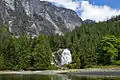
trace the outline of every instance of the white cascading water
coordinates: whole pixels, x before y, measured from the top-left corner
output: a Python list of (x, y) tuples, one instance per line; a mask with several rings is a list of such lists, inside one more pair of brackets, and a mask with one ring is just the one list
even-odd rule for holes
[(61, 60), (61, 65), (68, 64), (72, 62), (72, 57), (70, 51), (71, 50), (65, 49), (64, 50), (62, 53)]
[(54, 60), (54, 64), (55, 64), (60, 67), (65, 64), (70, 64), (72, 61), (72, 57), (71, 53), (69, 49), (59, 49), (59, 50), (53, 53)]

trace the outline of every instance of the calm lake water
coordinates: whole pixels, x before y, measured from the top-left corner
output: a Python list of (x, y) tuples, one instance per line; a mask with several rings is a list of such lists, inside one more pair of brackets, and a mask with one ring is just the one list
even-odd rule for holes
[(83, 77), (79, 76), (75, 76), (65, 75), (50, 75), (52, 76), (48, 75), (50, 76), (46, 75), (0, 75), (0, 80), (120, 80), (120, 77), (98, 77), (92, 76), (94, 77), (89, 76), (85, 77), (81, 76)]

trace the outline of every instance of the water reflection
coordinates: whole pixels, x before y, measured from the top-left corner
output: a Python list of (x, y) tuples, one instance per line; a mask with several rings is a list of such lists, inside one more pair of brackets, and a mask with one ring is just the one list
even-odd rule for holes
[(120, 77), (92, 77), (88, 76), (90, 77), (85, 77), (81, 76), (80, 78), (80, 76), (76, 76), (64, 75), (55, 75), (49, 76), (51, 75), (47, 76), (49, 75), (0, 75), (0, 80), (120, 80)]
[(60, 76), (56, 75), (58, 76), (51, 76), (51, 80), (72, 80), (69, 76), (65, 75), (58, 75)]

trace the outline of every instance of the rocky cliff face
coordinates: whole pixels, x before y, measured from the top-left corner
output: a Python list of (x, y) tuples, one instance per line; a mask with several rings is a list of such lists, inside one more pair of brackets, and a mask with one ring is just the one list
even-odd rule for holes
[(23, 33), (29, 35), (35, 36), (41, 33), (46, 34), (53, 34), (57, 33), (60, 34), (64, 34), (62, 33), (66, 31), (70, 31), (72, 30), (76, 27), (81, 25), (82, 21), (75, 12), (69, 9), (66, 9), (61, 7), (57, 7), (48, 2), (44, 1), (36, 0), (0, 0), (0, 25), (2, 24), (6, 24), (10, 32), (16, 34), (14, 35), (19, 35)]

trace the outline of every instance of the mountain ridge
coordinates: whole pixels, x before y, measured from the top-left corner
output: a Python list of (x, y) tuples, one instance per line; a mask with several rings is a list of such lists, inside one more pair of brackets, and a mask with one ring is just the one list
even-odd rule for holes
[(0, 2), (1, 6), (0, 4), (1, 9), (0, 14), (1, 14), (0, 17), (1, 20), (0, 23), (5, 24), (6, 24), (8, 29), (9, 29), (9, 32), (16, 34), (14, 35), (19, 35), (24, 33), (25, 34), (29, 35), (36, 36), (42, 33), (45, 34), (49, 35), (50, 34), (57, 34), (61, 35), (65, 32), (67, 31), (71, 31), (76, 27), (81, 25), (82, 23), (82, 19), (77, 15), (75, 11), (61, 7), (54, 6), (52, 3), (46, 1), (34, 0), (10, 0), (12, 1), (6, 0), (1, 0)]

